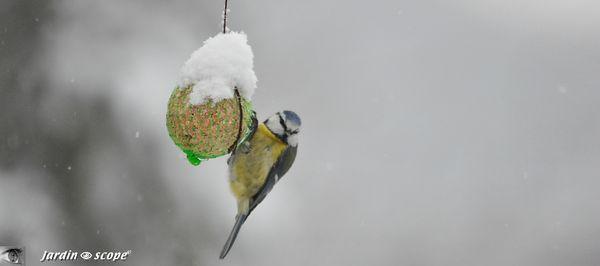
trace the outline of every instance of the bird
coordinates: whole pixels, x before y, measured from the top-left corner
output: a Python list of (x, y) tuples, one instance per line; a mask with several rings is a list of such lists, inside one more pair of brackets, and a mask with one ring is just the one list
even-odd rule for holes
[(242, 226), (250, 214), (265, 198), (273, 188), (276, 183), (288, 172), (295, 160), (298, 147), (298, 135), (300, 131), (301, 121), (300, 117), (293, 111), (284, 110), (276, 113), (260, 124), (255, 121), (254, 129), (250, 136), (234, 150), (228, 160), (230, 188), (237, 201), (237, 214), (235, 218), (235, 223), (220, 255), (220, 259), (224, 259), (230, 250)]

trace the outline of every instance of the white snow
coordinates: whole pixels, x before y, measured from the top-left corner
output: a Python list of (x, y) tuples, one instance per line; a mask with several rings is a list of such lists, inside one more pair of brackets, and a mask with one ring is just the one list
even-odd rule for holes
[(194, 52), (182, 68), (180, 80), (178, 85), (181, 89), (193, 84), (193, 89), (190, 95), (190, 103), (194, 105), (202, 104), (209, 100), (216, 102), (228, 98), (234, 97), (234, 88), (238, 88), (241, 95), (250, 101), (256, 87), (257, 78), (253, 70), (253, 53), (251, 48), (247, 43), (247, 36), (242, 32), (229, 32), (225, 34), (221, 33), (205, 41), (203, 46)]

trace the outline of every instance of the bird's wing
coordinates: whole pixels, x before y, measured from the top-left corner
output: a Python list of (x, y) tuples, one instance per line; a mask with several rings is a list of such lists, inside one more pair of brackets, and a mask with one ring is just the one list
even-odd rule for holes
[(248, 214), (250, 214), (256, 206), (262, 202), (262, 201), (271, 190), (276, 183), (283, 177), (291, 167), (296, 157), (297, 151), (297, 146), (289, 146), (284, 150), (282, 154), (270, 170), (267, 176), (265, 183), (261, 188), (258, 193), (251, 198), (249, 211)]

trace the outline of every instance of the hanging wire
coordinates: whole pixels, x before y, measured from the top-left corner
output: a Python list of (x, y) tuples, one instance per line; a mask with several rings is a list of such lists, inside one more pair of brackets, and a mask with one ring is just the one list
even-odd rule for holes
[(235, 88), (234, 93), (235, 91), (235, 96), (238, 103), (239, 111), (239, 121), (238, 132), (236, 140), (231, 149), (232, 153), (235, 153), (236, 150), (239, 145), (242, 138), (243, 127), (242, 127), (244, 122), (243, 119), (243, 113), (242, 100), (239, 92), (237, 88)]
[(223, 15), (223, 26), (222, 33), (224, 33), (224, 35), (227, 31), (227, 18), (228, 4), (228, 0), (225, 0)]
[[(235, 142), (230, 149), (231, 153), (235, 153), (236, 150), (242, 138), (243, 128), (243, 110), (242, 101), (238, 88), (234, 88), (235, 97), (238, 103), (239, 113), (239, 121), (238, 132), (237, 137)], [(224, 0), (223, 22), (223, 27), (222, 32), (223, 34), (227, 33), (227, 20), (228, 4), (228, 0)]]

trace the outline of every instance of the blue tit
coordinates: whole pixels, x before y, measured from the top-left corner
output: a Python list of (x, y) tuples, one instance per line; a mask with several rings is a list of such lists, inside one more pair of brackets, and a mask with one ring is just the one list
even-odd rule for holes
[(281, 111), (272, 116), (256, 127), (251, 136), (234, 151), (228, 161), (230, 187), (237, 201), (238, 209), (234, 226), (220, 254), (220, 259), (224, 258), (231, 248), (241, 227), (249, 215), (264, 199), (273, 187), (290, 168), (296, 157), (298, 142), (298, 135), (301, 125), (301, 121), (298, 115), (291, 111)]

